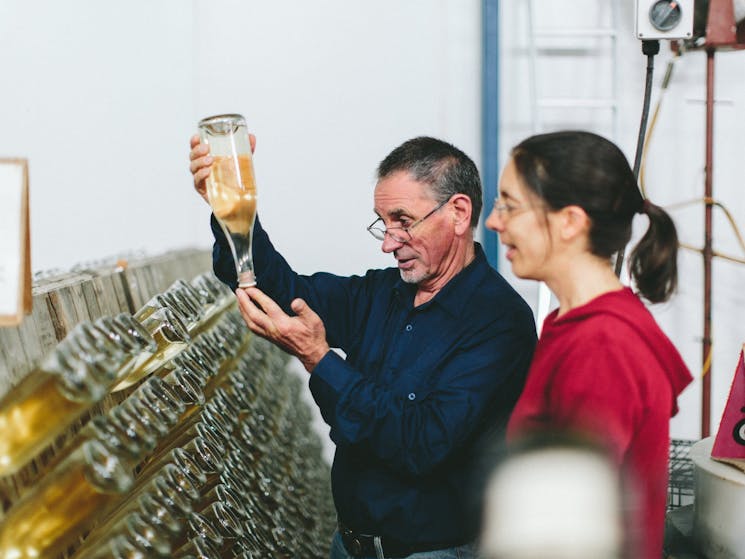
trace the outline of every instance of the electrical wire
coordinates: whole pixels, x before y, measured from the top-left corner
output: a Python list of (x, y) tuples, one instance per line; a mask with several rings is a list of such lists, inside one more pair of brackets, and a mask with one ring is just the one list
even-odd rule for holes
[[(642, 139), (643, 129), (645, 125), (645, 112), (648, 112), (648, 90), (651, 79), (651, 59), (654, 54), (647, 53), (643, 44), (643, 51), (648, 55), (647, 82), (645, 86), (645, 102), (643, 110), (634, 169), (635, 175), (638, 179), (639, 188), (643, 198), (647, 198), (645, 179), (646, 160), (649, 146), (656, 125), (663, 99), (667, 90), (673, 74), (675, 63), (681, 54), (681, 50), (677, 51), (675, 57), (668, 62), (666, 72), (650, 123), (648, 130)], [(736, 237), (740, 247), (745, 255), (745, 240), (733, 216), (724, 204), (712, 198), (703, 197), (687, 201), (668, 205), (665, 209), (670, 210), (690, 205), (702, 203), (716, 207), (722, 210)], [(710, 344), (701, 372), (701, 379), (710, 372), (713, 352), (713, 344)], [(745, 265), (745, 258), (729, 255), (712, 250), (712, 256), (736, 263)], [(620, 275), (623, 263), (624, 249), (617, 254), (616, 265), (616, 275)], [(679, 242), (679, 247), (702, 254), (704, 249)]]
[(710, 371), (711, 367), (712, 357), (713, 344), (710, 344), (704, 363), (702, 367), (701, 378), (705, 377)]
[[(655, 106), (644, 141), (639, 172), (639, 186), (643, 197), (647, 199), (645, 173), (647, 156), (652, 137), (654, 133), (663, 100), (670, 84), (676, 62), (680, 57), (682, 51), (679, 49), (673, 58), (668, 61), (665, 76), (661, 85), (660, 93)], [(722, 210), (736, 237), (739, 245), (745, 256), (745, 239), (739, 227), (731, 213), (725, 205), (716, 199), (703, 197), (687, 201), (666, 205), (667, 211), (699, 203), (710, 204)], [(713, 256), (736, 263), (745, 264), (745, 257), (739, 257), (726, 254), (716, 251), (712, 251)], [(679, 242), (680, 247), (703, 254), (703, 249)]]
[(638, 136), (634, 165), (633, 169), (634, 177), (638, 179), (641, 162), (642, 153), (644, 148), (644, 142), (646, 135), (647, 122), (651, 99), (651, 93), (654, 70), (654, 56), (659, 53), (659, 41), (655, 40), (651, 41), (642, 41), (642, 52), (647, 55), (647, 61), (644, 98), (641, 118)]
[[(745, 265), (745, 258), (741, 258), (721, 253), (717, 251), (712, 250), (712, 256), (735, 263)], [(688, 250), (702, 254), (704, 253), (703, 249), (686, 243), (679, 243), (679, 247)]]
[[(644, 98), (639, 131), (637, 142), (633, 171), (635, 179), (638, 179), (645, 138), (651, 98), (651, 93), (654, 70), (654, 56), (659, 53), (659, 41), (655, 40), (646, 40), (642, 42), (642, 51), (647, 57), (647, 61)], [(623, 265), (625, 253), (625, 247), (623, 247), (617, 252), (615, 263), (615, 272), (616, 276), (620, 277)]]
[(638, 181), (643, 198), (647, 198), (646, 194), (645, 181), (646, 160), (651, 137), (652, 137), (660, 111), (662, 103), (666, 93), (673, 74), (675, 63), (680, 56), (681, 52), (679, 49), (673, 58), (669, 60), (666, 69), (665, 76), (661, 85), (661, 88), (645, 138), (644, 146), (642, 152)]
[[(709, 204), (722, 210), (728, 222), (734, 233), (739, 245), (743, 252), (744, 257), (739, 257), (726, 254), (715, 251), (712, 251), (712, 255), (736, 263), (745, 264), (745, 239), (734, 217), (725, 205), (717, 200), (712, 198), (702, 197), (667, 205), (665, 209), (670, 210), (678, 209), (696, 204)], [(702, 249), (683, 243), (679, 243), (680, 247), (704, 254)]]
[[(672, 204), (666, 206), (666, 210), (672, 210), (696, 204), (710, 204), (721, 209), (724, 213), (734, 232), (740, 246), (745, 254), (745, 241), (734, 218), (725, 205), (712, 198), (703, 197)], [(713, 342), (709, 347), (702, 369), (701, 376), (703, 379), (710, 371), (712, 358)], [(725, 254), (712, 250), (712, 256), (736, 263), (745, 265), (745, 258), (741, 258)], [(702, 248), (692, 246), (685, 243), (679, 243), (679, 247), (685, 249), (702, 254), (705, 252)]]

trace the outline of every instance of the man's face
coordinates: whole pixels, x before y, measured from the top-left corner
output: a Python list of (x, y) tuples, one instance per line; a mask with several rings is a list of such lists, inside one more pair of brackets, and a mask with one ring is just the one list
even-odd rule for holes
[[(454, 263), (450, 257), (454, 238), (453, 221), (450, 217), (448, 203), (408, 231), (411, 239), (405, 242), (401, 242), (387, 235), (382, 242), (382, 252), (392, 253), (397, 261), (402, 280), (412, 284), (423, 284), (429, 282), (436, 282), (438, 278), (447, 274)], [(407, 228), (428, 214), (437, 207), (439, 202), (434, 198), (428, 185), (414, 180), (408, 172), (398, 171), (377, 182), (374, 195), (375, 211), (382, 220), (386, 228)]]

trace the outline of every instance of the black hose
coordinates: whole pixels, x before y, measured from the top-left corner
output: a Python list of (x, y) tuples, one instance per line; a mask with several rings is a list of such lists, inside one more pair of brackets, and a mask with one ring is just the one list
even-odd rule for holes
[[(638, 180), (641, 163), (646, 132), (651, 98), (651, 93), (654, 69), (654, 56), (659, 53), (660, 46), (658, 40), (646, 40), (642, 42), (642, 51), (647, 57), (645, 88), (642, 113), (636, 149), (635, 159), (633, 169), (634, 178)], [(625, 248), (623, 248), (616, 254), (615, 271), (616, 276), (620, 277), (625, 253)]]

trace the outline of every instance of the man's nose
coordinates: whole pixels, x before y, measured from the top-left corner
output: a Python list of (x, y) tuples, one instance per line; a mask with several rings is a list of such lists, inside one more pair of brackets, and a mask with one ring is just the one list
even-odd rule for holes
[(384, 253), (390, 253), (396, 250), (405, 244), (393, 238), (390, 234), (386, 233), (384, 238), (382, 242), (382, 246), (381, 248)]
[(485, 222), (485, 226), (490, 230), (500, 233), (504, 230), (504, 221), (501, 216), (499, 212), (494, 208)]

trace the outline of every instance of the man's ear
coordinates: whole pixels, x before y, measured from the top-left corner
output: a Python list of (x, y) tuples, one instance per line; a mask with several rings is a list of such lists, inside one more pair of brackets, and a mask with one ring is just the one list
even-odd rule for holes
[(452, 196), (449, 204), (452, 206), (453, 210), (452, 214), (456, 229), (456, 233), (461, 235), (470, 229), (471, 225), (470, 224), (473, 208), (471, 200), (467, 195), (459, 193)]
[(591, 222), (589, 217), (585, 211), (579, 206), (571, 205), (563, 208), (560, 211), (561, 216), (560, 221), (560, 234), (562, 239), (569, 242), (579, 236), (583, 236), (589, 233)]

